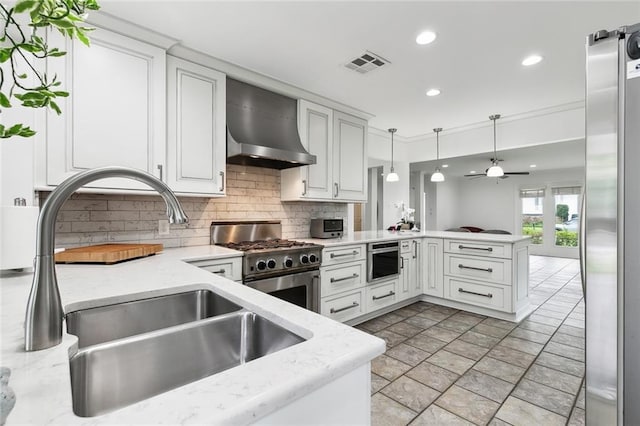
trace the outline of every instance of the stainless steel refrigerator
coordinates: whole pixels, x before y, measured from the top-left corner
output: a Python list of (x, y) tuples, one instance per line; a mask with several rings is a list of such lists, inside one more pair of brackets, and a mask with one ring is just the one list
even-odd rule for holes
[(582, 257), (586, 290), (586, 420), (588, 425), (640, 425), (640, 23), (611, 31), (599, 31), (587, 37), (586, 131), (586, 189)]

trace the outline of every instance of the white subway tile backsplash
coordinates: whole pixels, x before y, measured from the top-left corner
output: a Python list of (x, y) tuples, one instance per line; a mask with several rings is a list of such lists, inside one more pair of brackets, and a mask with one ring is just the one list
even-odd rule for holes
[[(280, 202), (280, 174), (279, 170), (233, 165), (227, 165), (227, 196), (218, 198), (190, 197), (180, 197), (181, 203), (190, 220), (189, 226), (171, 225), (169, 235), (160, 236), (157, 232), (158, 220), (166, 219), (164, 201), (158, 195), (129, 195), (75, 194), (63, 206), (58, 216), (56, 227), (56, 246), (66, 247), (107, 242), (137, 242), (162, 243), (166, 248), (209, 244), (209, 223), (216, 220), (281, 220), (284, 238), (309, 238), (309, 220), (316, 217), (347, 217), (347, 205), (339, 203), (301, 202)], [(45, 199), (48, 193), (41, 193), (41, 203)]]

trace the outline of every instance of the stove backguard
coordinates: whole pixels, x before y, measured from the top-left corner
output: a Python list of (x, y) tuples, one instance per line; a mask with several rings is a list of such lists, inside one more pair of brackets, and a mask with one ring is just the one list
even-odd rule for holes
[(215, 221), (211, 223), (211, 245), (235, 242), (262, 240), (281, 238), (282, 233), (280, 221)]

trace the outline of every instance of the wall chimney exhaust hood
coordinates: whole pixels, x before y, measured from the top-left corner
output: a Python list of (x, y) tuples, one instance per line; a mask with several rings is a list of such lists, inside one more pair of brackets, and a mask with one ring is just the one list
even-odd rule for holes
[(281, 169), (310, 165), (316, 163), (316, 156), (308, 153), (304, 148), (300, 140), (297, 125), (297, 100), (281, 95), (227, 77), (226, 95), (227, 137), (227, 163)]

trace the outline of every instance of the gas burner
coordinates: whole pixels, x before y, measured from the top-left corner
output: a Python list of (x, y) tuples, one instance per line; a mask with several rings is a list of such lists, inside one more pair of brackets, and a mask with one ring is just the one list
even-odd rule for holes
[(314, 244), (291, 240), (281, 239), (276, 239), (249, 241), (222, 243), (215, 244), (224, 247), (241, 251), (261, 250), (265, 250), (286, 248), (309, 247), (314, 246)]

